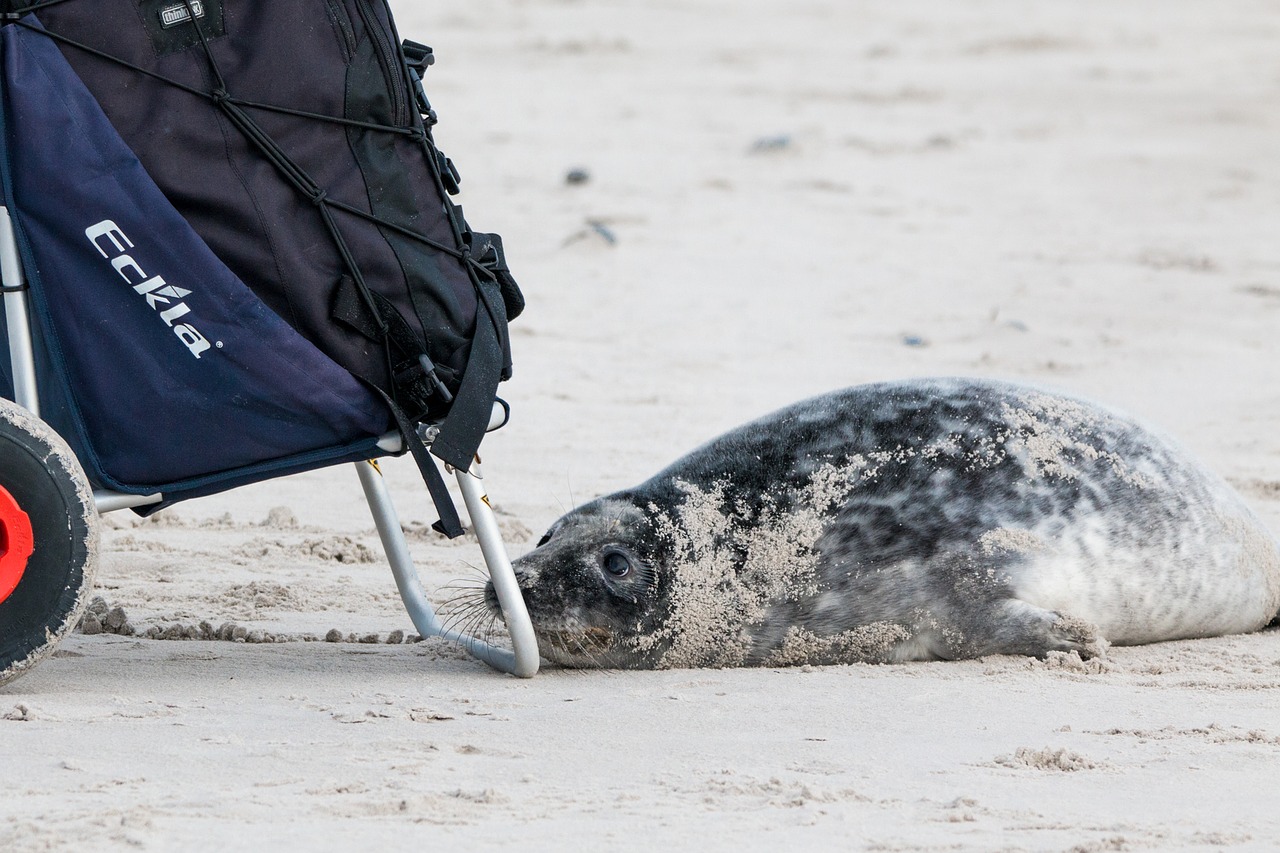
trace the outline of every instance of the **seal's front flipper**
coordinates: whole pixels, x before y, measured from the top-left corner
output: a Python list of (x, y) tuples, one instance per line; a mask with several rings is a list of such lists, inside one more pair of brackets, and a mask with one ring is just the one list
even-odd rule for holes
[(1048, 650), (1077, 651), (1082, 659), (1104, 656), (1111, 643), (1100, 634), (1098, 627), (1084, 620), (1058, 613), (1058, 617), (1051, 627), (1052, 633), (1063, 646), (1050, 648)]
[(1084, 620), (1041, 608), (1017, 599), (1007, 599), (994, 608), (988, 626), (972, 628), (966, 632), (967, 657), (994, 654), (1029, 655), (1044, 659), (1052, 651), (1077, 652), (1083, 660), (1103, 655), (1110, 644), (1100, 634), (1096, 626)]

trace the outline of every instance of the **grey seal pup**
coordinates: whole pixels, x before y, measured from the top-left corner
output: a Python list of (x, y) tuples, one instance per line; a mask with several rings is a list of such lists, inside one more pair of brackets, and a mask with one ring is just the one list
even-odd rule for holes
[[(1109, 408), (1031, 387), (976, 379), (932, 379), (865, 385), (813, 398), (754, 421), (703, 445), (640, 485), (593, 501), (559, 518), (534, 550), (513, 563), (545, 658), (569, 666), (632, 668), (763, 666), (972, 658), (994, 654), (1046, 656), (1054, 650), (1096, 656), (1109, 646), (1257, 631), (1276, 619), (1280, 606), (1280, 557), (1276, 541), (1232, 489), (1167, 439)], [(500, 613), (491, 586), (484, 593), (490, 611)]]

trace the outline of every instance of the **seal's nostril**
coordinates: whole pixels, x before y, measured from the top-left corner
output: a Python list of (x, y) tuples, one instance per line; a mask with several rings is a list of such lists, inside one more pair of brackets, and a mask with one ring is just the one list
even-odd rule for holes
[(491, 583), (486, 585), (484, 592), (484, 602), (491, 612), (501, 612), (501, 607), (494, 588)]

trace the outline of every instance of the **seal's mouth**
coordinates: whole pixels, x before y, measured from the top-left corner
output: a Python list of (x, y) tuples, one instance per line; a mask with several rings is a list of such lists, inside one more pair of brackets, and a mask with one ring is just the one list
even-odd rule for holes
[[(615, 630), (597, 625), (584, 625), (577, 619), (560, 615), (551, 624), (540, 618), (537, 612), (531, 607), (530, 616), (541, 654), (548, 659), (564, 666), (579, 667), (600, 667), (606, 665), (601, 658), (614, 650), (617, 639)], [(490, 613), (505, 622), (501, 607), (491, 581), (484, 587), (483, 600)]]
[(606, 628), (593, 626), (582, 629), (541, 629), (535, 624), (535, 633), (539, 642), (540, 650), (544, 657), (563, 666), (580, 668), (585, 667), (597, 668), (611, 666), (602, 656), (612, 652), (615, 639), (614, 632)]
[(563, 651), (571, 653), (581, 653), (606, 652), (612, 647), (614, 640), (614, 632), (602, 627), (589, 627), (580, 631), (558, 630), (539, 631), (535, 625), (535, 632), (549, 644)]

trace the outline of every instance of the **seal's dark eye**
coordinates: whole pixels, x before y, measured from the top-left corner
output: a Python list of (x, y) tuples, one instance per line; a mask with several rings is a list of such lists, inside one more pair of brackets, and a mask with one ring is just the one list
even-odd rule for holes
[(626, 577), (632, 571), (632, 566), (631, 562), (626, 555), (618, 551), (609, 551), (603, 556), (602, 565), (605, 571), (611, 575), (618, 578)]

